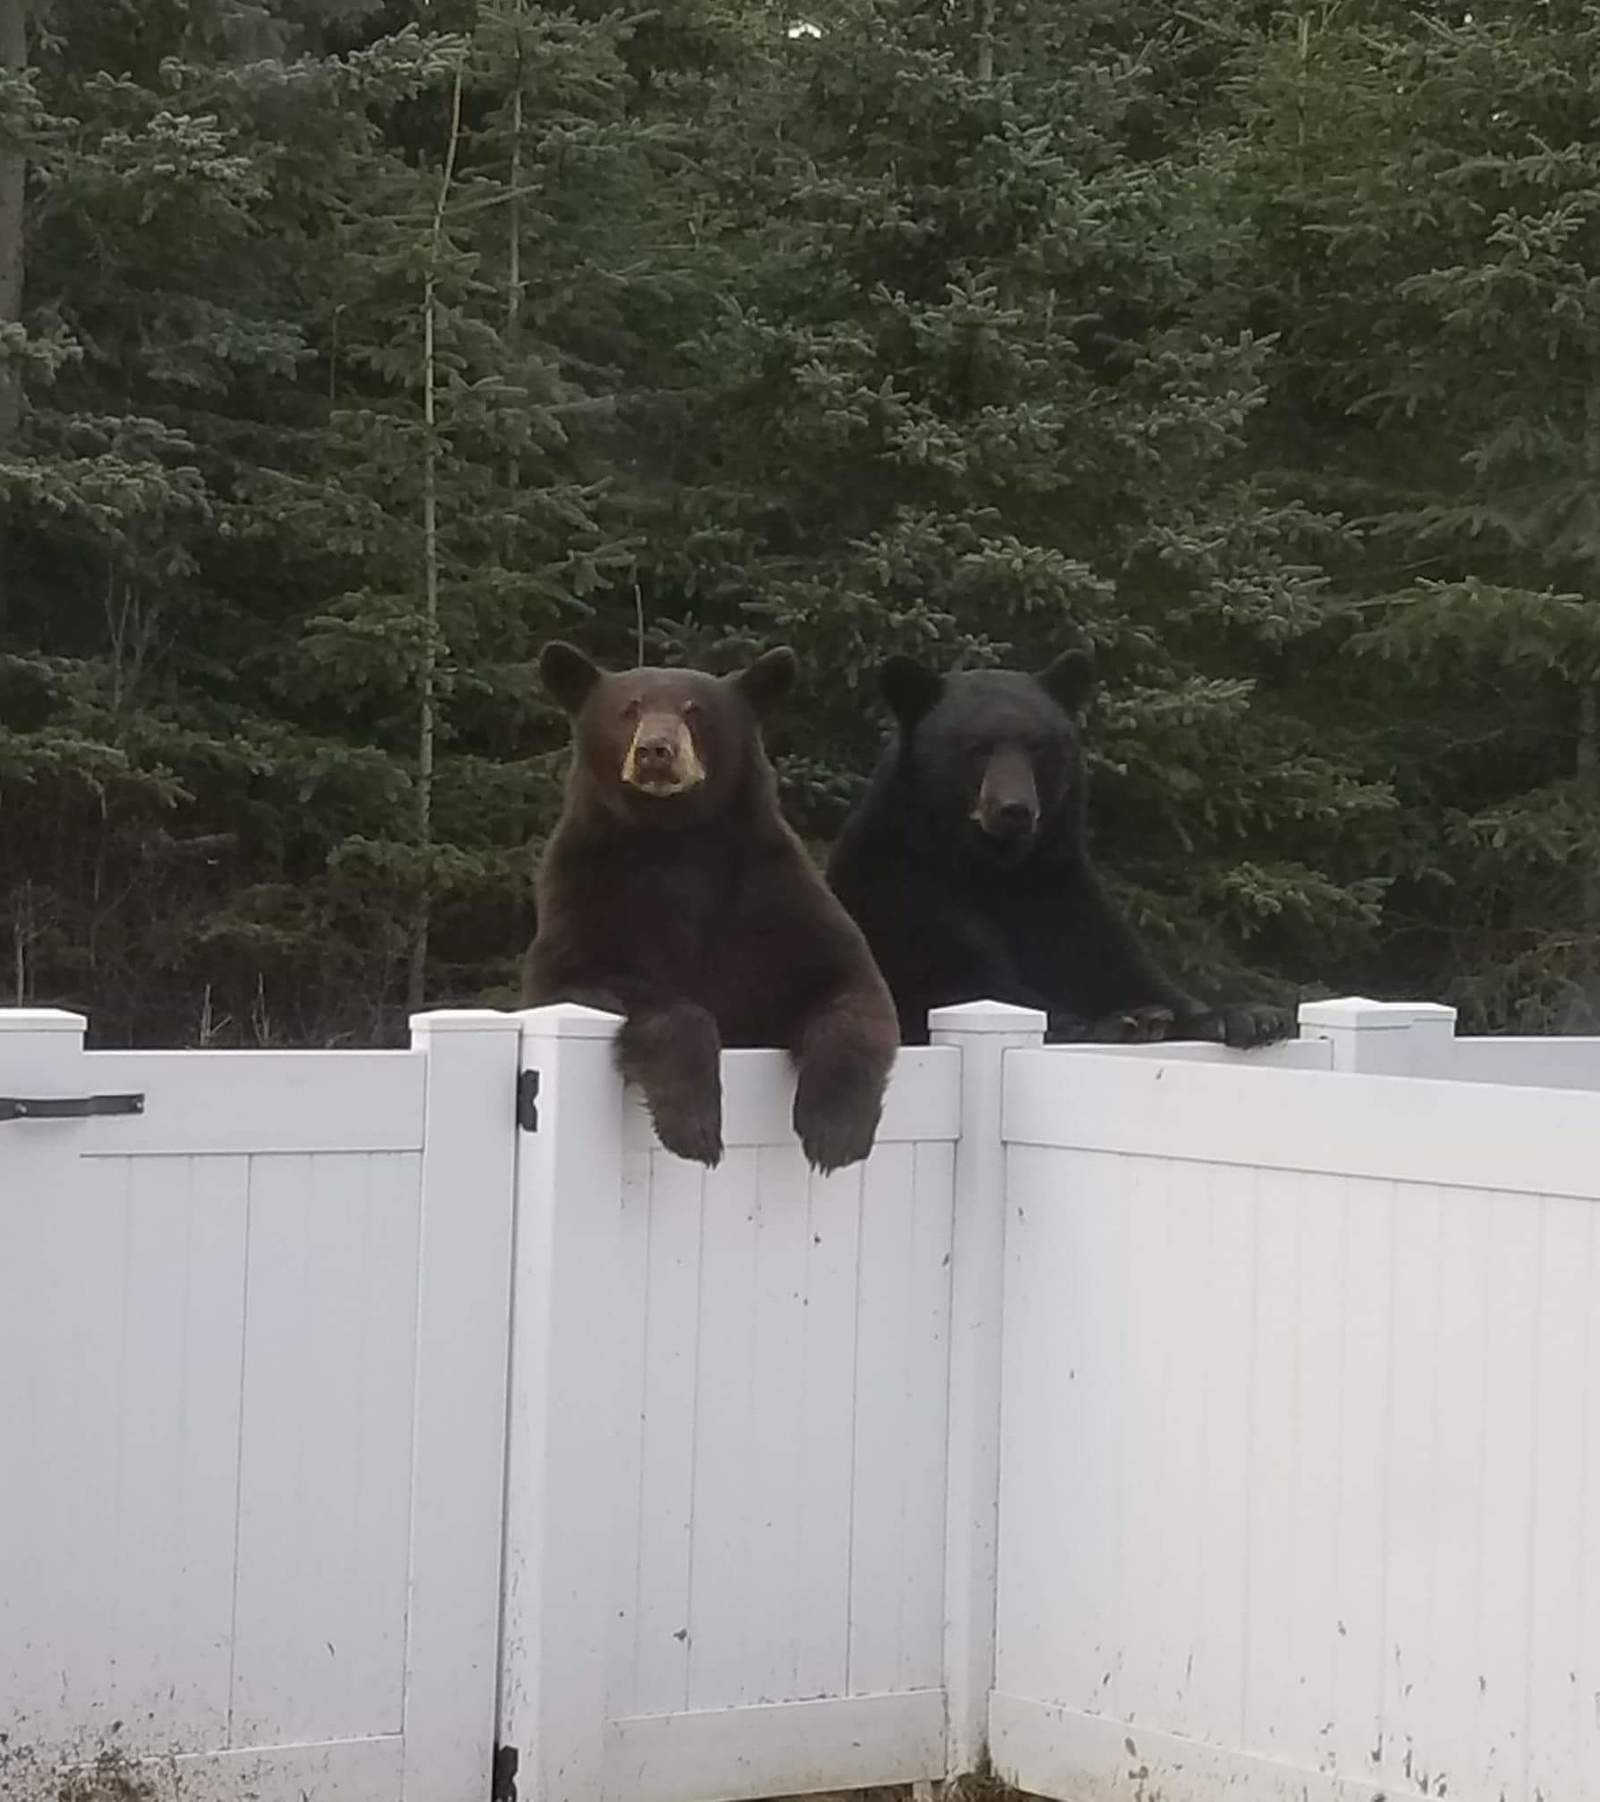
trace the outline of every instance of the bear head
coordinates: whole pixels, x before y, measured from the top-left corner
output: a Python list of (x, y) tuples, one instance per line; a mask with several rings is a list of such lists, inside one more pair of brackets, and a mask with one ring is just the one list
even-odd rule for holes
[(634, 825), (667, 826), (694, 824), (720, 813), (755, 773), (771, 776), (761, 741), (761, 723), (791, 687), (797, 671), (795, 655), (784, 646), (767, 652), (739, 673), (721, 678), (691, 669), (640, 668), (621, 673), (607, 673), (572, 645), (557, 641), (545, 646), (540, 659), (541, 680), (572, 722), (576, 773), (584, 788), (614, 814)]
[(1042, 842), (1080, 831), (1085, 812), (1085, 783), (1079, 718), (1093, 684), (1092, 660), (1083, 652), (1068, 652), (1037, 675), (1007, 670), (978, 670), (942, 676), (904, 655), (889, 659), (881, 672), (881, 689), (898, 725), (900, 767), (925, 823), (938, 840), (1001, 866), (1020, 863)]

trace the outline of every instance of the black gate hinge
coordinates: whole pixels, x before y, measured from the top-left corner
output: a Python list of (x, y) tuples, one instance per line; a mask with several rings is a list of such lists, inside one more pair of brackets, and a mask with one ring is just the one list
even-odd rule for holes
[(55, 1120), (80, 1119), (93, 1117), (138, 1115), (145, 1111), (145, 1097), (142, 1093), (75, 1097), (43, 1098), (0, 1097), (0, 1122), (30, 1119)]
[(517, 1093), (517, 1121), (521, 1130), (535, 1134), (539, 1128), (538, 1100), (540, 1089), (540, 1072), (536, 1070), (526, 1070), (519, 1075)]
[(512, 1746), (496, 1746), (493, 1757), (491, 1794), (489, 1802), (517, 1802), (517, 1788), (516, 1783), (519, 1761), (518, 1749)]

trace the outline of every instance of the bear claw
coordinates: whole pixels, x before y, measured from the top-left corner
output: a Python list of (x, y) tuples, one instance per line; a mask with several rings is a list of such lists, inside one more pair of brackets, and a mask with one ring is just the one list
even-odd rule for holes
[(657, 1104), (651, 1110), (656, 1133), (664, 1148), (678, 1157), (714, 1168), (720, 1164), (724, 1150), (721, 1129), (721, 1105), (696, 1108)]
[(866, 1159), (872, 1150), (881, 1110), (878, 1104), (864, 1105), (858, 1102), (824, 1105), (799, 1095), (794, 1108), (794, 1126), (808, 1162), (819, 1173), (826, 1175)]

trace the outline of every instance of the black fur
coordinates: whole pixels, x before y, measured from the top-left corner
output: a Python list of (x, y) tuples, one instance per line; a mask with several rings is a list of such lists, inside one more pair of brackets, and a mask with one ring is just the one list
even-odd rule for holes
[(1092, 667), (1082, 653), (1068, 653), (1039, 676), (1010, 671), (969, 672), (942, 677), (904, 657), (889, 660), (881, 684), (897, 726), (862, 803), (847, 822), (829, 865), (829, 882), (862, 929), (894, 996), (904, 1043), (925, 1043), (930, 1009), (986, 998), (1042, 1009), (1054, 1040), (1210, 1039), (1245, 1048), (1283, 1037), (1290, 1024), (1280, 1010), (1246, 1005), (1210, 1011), (1164, 976), (1108, 898), (1091, 863), (1086, 843), (1087, 787), (1078, 716), (1092, 684)]

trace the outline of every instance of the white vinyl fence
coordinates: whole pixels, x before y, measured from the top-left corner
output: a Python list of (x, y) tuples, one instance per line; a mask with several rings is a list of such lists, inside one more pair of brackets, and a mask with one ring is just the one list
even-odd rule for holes
[[(279, 1802), (481, 1802), (488, 1792), (494, 1718), (518, 1022), (492, 1014), (432, 1015), (407, 1053), (84, 1053), (81, 1017), (0, 1010), (0, 1794), (9, 1802), (56, 1802), (56, 1766), (107, 1759), (165, 1799)], [(108, 1110), (58, 1118), (63, 1103)]]
[[(1450, 1010), (1341, 1001), (1303, 1008), (1301, 1039), (1248, 1057), (1211, 1047), (1042, 1048), (1039, 1016), (984, 1003), (939, 1014), (931, 1048), (903, 1053), (872, 1160), (825, 1180), (807, 1171), (788, 1127), (793, 1078), (775, 1052), (725, 1057), (726, 1159), (711, 1173), (663, 1153), (612, 1064), (613, 1020), (579, 1008), (421, 1016), (409, 1053), (87, 1053), (71, 1016), (0, 1013), (0, 1795), (55, 1802), (50, 1772), (110, 1748), (142, 1765), (164, 1802), (483, 1802), (491, 1790), (529, 1802), (708, 1802), (949, 1776), (980, 1761), (1064, 1802), (1375, 1802), (1379, 1794), (1492, 1802), (1600, 1801), (1600, 1041), (1454, 1039)], [(6, 1118), (6, 1103), (137, 1095), (143, 1111)]]
[(1600, 1042), (1452, 1040), (1448, 1011), (1321, 1005), (1302, 1016), (1335, 1075), (1180, 1059), (1026, 1052), (1007, 1069), (1008, 1219), (998, 1644), (990, 1733), (997, 1764), (1026, 1788), (1076, 1801), (1160, 1796), (1163, 1802), (1344, 1802), (1413, 1795), (1476, 1802), (1591, 1802), (1600, 1795), (1600, 1110)]
[(613, 1071), (611, 1018), (569, 1007), (531, 1025), (529, 1058), (540, 1069), (540, 1129), (521, 1175), (514, 1366), (519, 1378), (511, 1429), (502, 1736), (520, 1749), (522, 1794), (674, 1802), (943, 1777), (945, 1770), (944, 1620), (945, 1490), (955, 1144), (961, 1126), (960, 1051), (935, 1047), (902, 1057), (871, 1160), (827, 1179), (809, 1173), (788, 1124), (794, 1081), (780, 1052), (733, 1052), (724, 1059), (726, 1157), (712, 1173), (664, 1153)]

